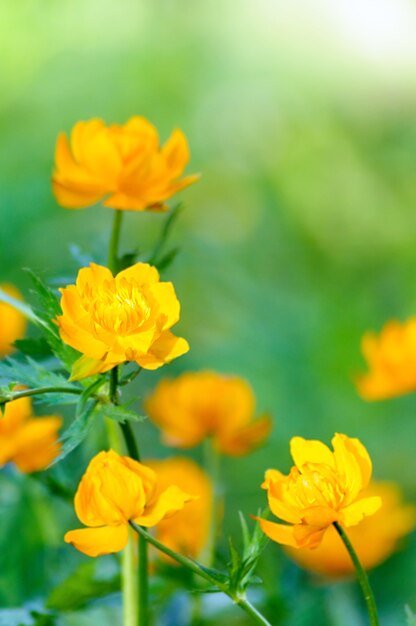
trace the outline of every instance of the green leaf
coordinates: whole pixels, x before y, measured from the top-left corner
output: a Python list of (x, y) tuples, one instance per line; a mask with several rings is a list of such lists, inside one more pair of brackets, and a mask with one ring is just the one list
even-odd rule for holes
[(52, 591), (45, 604), (48, 608), (61, 611), (78, 610), (84, 607), (91, 601), (109, 594), (119, 591), (120, 587), (120, 577), (116, 572), (109, 576), (100, 576), (98, 569), (96, 560), (91, 560), (83, 563)]
[(158, 239), (147, 261), (149, 264), (157, 266), (160, 270), (161, 254), (163, 249), (165, 245), (171, 230), (178, 217), (183, 209), (183, 205), (179, 204), (175, 205), (169, 213), (167, 218), (165, 221)]
[(38, 276), (32, 270), (27, 270), (32, 280), (34, 293), (38, 296), (39, 306), (35, 308), (35, 314), (41, 321), (41, 329), (44, 333), (45, 338), (55, 356), (64, 364), (70, 372), (73, 363), (79, 357), (79, 353), (69, 346), (62, 342), (56, 322), (56, 318), (62, 314), (62, 312), (58, 298), (57, 293), (52, 289)]
[(27, 356), (37, 359), (44, 359), (48, 357), (53, 356), (49, 345), (43, 337), (35, 339), (33, 338), (28, 338), (17, 340), (13, 344), (16, 349), (20, 352)]
[(176, 257), (180, 250), (180, 248), (179, 247), (175, 247), (169, 251), (156, 262), (155, 264), (157, 268), (160, 272), (164, 270), (171, 265)]
[(62, 445), (61, 452), (57, 458), (51, 463), (50, 467), (61, 461), (81, 443), (87, 435), (91, 427), (93, 421), (92, 417), (96, 406), (98, 402), (98, 398), (92, 398), (96, 391), (107, 381), (102, 377), (94, 382), (84, 390), (79, 398), (77, 406), (75, 419), (61, 436), (60, 441)]
[[(72, 390), (77, 388), (72, 384), (62, 375), (54, 371), (50, 368), (35, 361), (29, 357), (23, 359), (13, 356), (0, 361), (0, 398), (9, 398), (12, 393), (12, 389), (14, 385), (21, 385), (33, 389), (45, 387), (57, 387), (61, 389), (67, 388)], [(57, 404), (58, 398), (54, 397), (55, 394), (43, 394), (35, 397), (41, 402)], [(66, 395), (62, 391), (60, 399), (61, 403), (75, 402), (77, 398), (74, 394)]]
[(109, 418), (114, 420), (120, 423), (124, 423), (128, 421), (132, 421), (139, 422), (146, 420), (147, 416), (137, 414), (137, 413), (127, 408), (128, 407), (125, 405), (102, 404), (96, 407), (94, 414), (104, 418)]

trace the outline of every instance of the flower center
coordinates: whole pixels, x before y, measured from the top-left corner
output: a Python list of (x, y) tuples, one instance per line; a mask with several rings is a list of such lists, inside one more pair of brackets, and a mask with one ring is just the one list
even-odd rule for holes
[(87, 309), (90, 314), (95, 325), (114, 334), (123, 335), (133, 334), (143, 327), (143, 326), (149, 318), (151, 313), (151, 308), (146, 298), (136, 284), (125, 281), (118, 285), (113, 281), (104, 284), (104, 288), (94, 294), (96, 296), (92, 299), (86, 298)]

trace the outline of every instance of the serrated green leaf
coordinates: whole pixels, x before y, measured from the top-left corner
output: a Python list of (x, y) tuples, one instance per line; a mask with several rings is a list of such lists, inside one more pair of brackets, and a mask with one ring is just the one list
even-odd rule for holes
[(67, 429), (61, 436), (59, 440), (62, 445), (60, 454), (55, 458), (50, 467), (61, 461), (81, 443), (87, 435), (91, 427), (93, 420), (93, 414), (99, 399), (92, 397), (99, 388), (105, 383), (105, 379), (102, 378), (95, 381), (82, 392), (77, 405), (76, 416), (74, 420)]
[(120, 587), (120, 576), (117, 574), (107, 578), (102, 578), (97, 575), (97, 561), (91, 560), (81, 564), (74, 572), (52, 591), (47, 600), (46, 605), (48, 608), (61, 611), (78, 610), (84, 607), (91, 601), (109, 594), (119, 591)]
[(61, 374), (54, 371), (49, 367), (36, 361), (29, 357), (23, 359), (13, 356), (0, 361), (0, 384), (3, 389), (7, 386), (19, 384), (32, 389), (40, 387), (54, 387), (74, 389), (74, 385), (69, 382), (68, 379)]
[(139, 422), (146, 420), (147, 416), (137, 414), (137, 413), (129, 409), (124, 405), (103, 404), (96, 407), (95, 411), (95, 415), (98, 415), (104, 418), (112, 419), (120, 423), (124, 423), (128, 421), (132, 421)]
[(60, 337), (58, 328), (55, 320), (62, 313), (57, 293), (52, 289), (37, 275), (31, 270), (27, 270), (32, 280), (33, 288), (39, 300), (39, 306), (34, 309), (36, 315), (42, 322), (41, 329), (44, 333), (44, 336), (52, 351), (68, 369), (70, 371), (73, 363), (79, 358), (79, 353), (69, 346), (63, 343)]

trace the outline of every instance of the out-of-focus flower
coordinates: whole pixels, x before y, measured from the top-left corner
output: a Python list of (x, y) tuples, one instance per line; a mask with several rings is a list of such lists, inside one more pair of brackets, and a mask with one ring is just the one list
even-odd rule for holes
[(162, 429), (164, 441), (172, 447), (187, 448), (197, 445), (206, 437), (212, 437), (214, 445), (220, 453), (237, 456), (245, 454), (264, 441), (271, 429), (271, 419), (267, 415), (253, 421), (255, 402), (254, 394), (249, 384), (243, 379), (236, 376), (227, 376), (209, 371), (186, 373), (173, 380), (169, 379), (162, 380), (145, 403), (145, 409), (152, 420)]
[(121, 456), (112, 450), (101, 452), (92, 459), (79, 485), (75, 498), (75, 511), (80, 521), (88, 527), (67, 532), (65, 536), (65, 542), (73, 544), (78, 550), (90, 556), (96, 556), (117, 552), (126, 546), (128, 539), (128, 524), (131, 520), (144, 527), (152, 527), (181, 510), (187, 502), (195, 497), (184, 492), (177, 486), (172, 484), (164, 490), (159, 488), (157, 475), (151, 468), (128, 457)]
[[(192, 460), (181, 457), (175, 457), (165, 460), (149, 461), (148, 465), (155, 471), (158, 477), (158, 486), (162, 491), (173, 484), (199, 497), (191, 502), (181, 511), (171, 518), (163, 520), (159, 523), (156, 529), (156, 537), (164, 544), (175, 551), (195, 558), (199, 557), (208, 543), (209, 539), (213, 505), (213, 487), (208, 475)], [(161, 558), (168, 559), (160, 552)], [(176, 564), (173, 560), (169, 559), (169, 563)]]
[[(23, 314), (10, 305), (2, 302), (0, 302), (0, 358), (9, 355), (13, 350), (13, 342), (24, 337), (26, 327), (26, 320)], [(13, 298), (20, 300), (22, 299), (20, 292), (13, 286), (9, 284), (0, 284), (0, 289)]]
[(197, 180), (198, 176), (194, 175), (181, 178), (189, 159), (189, 148), (185, 137), (181, 130), (176, 129), (164, 145), (160, 146), (157, 130), (144, 117), (134, 116), (124, 125), (107, 125), (100, 119), (78, 122), (74, 127), (69, 141), (65, 133), (60, 134), (57, 141), (55, 156), (56, 166), (53, 176), (53, 190), (59, 204), (66, 208), (77, 209), (90, 206), (104, 199), (104, 205), (114, 209), (139, 211), (165, 209), (164, 202), (177, 192)]
[(4, 411), (4, 415), (0, 417), (0, 467), (10, 462), (15, 464), (22, 472), (28, 473), (38, 471), (47, 467), (59, 453), (60, 447), (58, 440), (58, 430), (62, 422), (61, 418), (55, 416), (41, 417), (32, 417), (31, 399), (26, 397), (6, 403)]
[(377, 496), (367, 496), (362, 493), (369, 483), (372, 471), (371, 460), (366, 449), (359, 440), (337, 433), (332, 439), (333, 453), (323, 442), (295, 437), (291, 439), (291, 452), (295, 465), (287, 476), (274, 469), (268, 470), (262, 487), (268, 490), (268, 500), (271, 513), (288, 524), (279, 524), (263, 519), (258, 519), (263, 530), (273, 541), (297, 548), (315, 548), (320, 544), (325, 532), (334, 521), (346, 527), (357, 525), (364, 517), (374, 514), (381, 507), (381, 498)]
[(358, 391), (365, 400), (380, 400), (408, 393), (416, 390), (416, 318), (411, 318), (405, 322), (391, 321), (386, 324), (379, 335), (372, 333), (366, 333), (362, 340), (362, 350), (369, 367), (369, 373), (360, 377), (357, 382)]
[[(364, 518), (360, 523), (349, 530), (348, 535), (364, 568), (369, 569), (379, 564), (389, 557), (395, 550), (400, 539), (415, 528), (416, 518), (416, 507), (403, 504), (400, 487), (394, 483), (374, 482), (362, 493), (364, 497), (379, 496), (382, 501), (382, 506), (374, 515)], [(303, 567), (311, 571), (333, 578), (340, 577), (354, 573), (354, 566), (345, 546), (334, 527), (329, 527), (320, 544), (315, 550), (287, 548), (288, 554)]]
[(76, 283), (61, 290), (62, 295), (61, 304), (63, 314), (57, 319), (62, 340), (84, 355), (74, 364), (72, 379), (79, 379), (98, 373), (105, 372), (126, 361), (135, 361), (144, 369), (156, 369), (187, 352), (189, 348), (187, 341), (172, 334), (170, 328), (179, 321), (180, 305), (171, 282), (160, 282), (157, 270), (148, 264), (138, 263), (114, 276), (106, 267), (93, 264), (79, 271)]

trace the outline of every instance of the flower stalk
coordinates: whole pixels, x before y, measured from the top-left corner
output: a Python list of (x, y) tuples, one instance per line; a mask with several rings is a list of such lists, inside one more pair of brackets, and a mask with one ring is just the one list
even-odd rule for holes
[[(129, 532), (129, 542), (123, 554), (123, 578), (126, 582), (123, 587), (123, 610), (127, 620), (131, 619), (132, 626), (147, 626), (148, 622), (148, 569), (147, 542), (139, 536), (138, 547), (138, 571), (134, 559), (131, 533)], [(113, 274), (117, 274), (119, 263), (118, 252), (123, 212), (115, 209), (109, 248), (108, 265)], [(135, 460), (140, 462), (140, 453), (130, 423), (126, 421), (120, 424), (121, 429), (129, 456)], [(110, 372), (110, 399), (113, 404), (119, 404), (119, 368), (115, 367)], [(124, 626), (130, 626), (129, 622)], [(132, 594), (135, 596), (133, 601)], [(137, 372), (141, 371), (141, 367)]]
[(379, 626), (379, 622), (375, 600), (371, 586), (366, 572), (362, 565), (343, 527), (338, 522), (334, 522), (333, 524), (345, 546), (350, 556), (356, 570), (357, 578), (362, 590), (367, 607), (370, 622), (370, 626)]
[(252, 605), (245, 596), (232, 593), (225, 578), (223, 582), (218, 577), (214, 576), (209, 569), (205, 568), (196, 561), (176, 552), (160, 542), (140, 526), (131, 520), (130, 525), (144, 540), (152, 545), (160, 551), (204, 579), (217, 589), (225, 594), (248, 615), (250, 616), (255, 623), (264, 626), (271, 626), (267, 619)]

